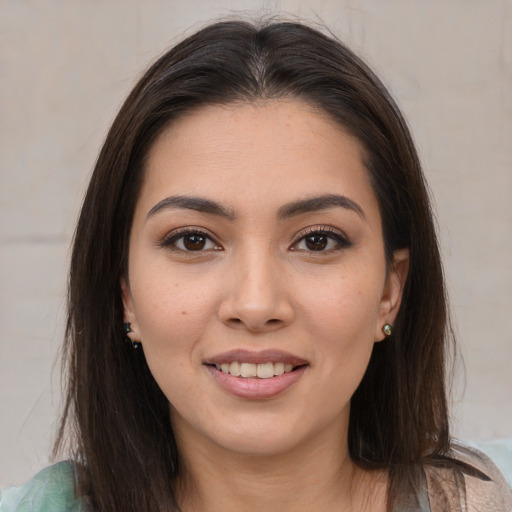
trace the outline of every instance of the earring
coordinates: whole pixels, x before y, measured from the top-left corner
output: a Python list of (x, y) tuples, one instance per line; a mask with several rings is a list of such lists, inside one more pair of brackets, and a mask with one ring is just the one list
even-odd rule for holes
[(391, 336), (393, 328), (391, 324), (387, 323), (383, 326), (382, 330), (386, 336), (387, 337)]
[(132, 340), (129, 336), (129, 334), (133, 332), (131, 328), (131, 323), (127, 322), (123, 324), (123, 329), (126, 335), (125, 341), (126, 341), (131, 344), (134, 349), (136, 349), (140, 347), (141, 346), (141, 342)]

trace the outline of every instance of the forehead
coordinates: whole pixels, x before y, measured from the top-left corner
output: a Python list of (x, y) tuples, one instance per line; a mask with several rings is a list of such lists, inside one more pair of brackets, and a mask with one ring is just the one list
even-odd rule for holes
[[(228, 142), (235, 153), (240, 143), (246, 149), (257, 147), (269, 150), (279, 145), (283, 150), (287, 145), (300, 144), (304, 152), (319, 146), (319, 138), (323, 139), (325, 146), (332, 142), (337, 146), (342, 138), (345, 146), (352, 146), (353, 151), (363, 154), (362, 146), (356, 138), (342, 125), (333, 119), (329, 114), (310, 103), (294, 98), (284, 98), (271, 100), (260, 100), (252, 103), (242, 102), (202, 106), (175, 119), (161, 132), (150, 150), (150, 156), (172, 140), (177, 150), (180, 143), (193, 141), (198, 147), (201, 142), (204, 149), (210, 149), (207, 145)], [(222, 148), (227, 151), (227, 145)]]
[(252, 204), (257, 208), (261, 198), (279, 204), (301, 197), (335, 192), (353, 196), (357, 201), (376, 202), (363, 161), (363, 150), (358, 141), (328, 116), (302, 101), (287, 99), (248, 104), (215, 105), (202, 107), (176, 120), (160, 134), (150, 150), (147, 158), (141, 196), (143, 201), (150, 197), (153, 203), (166, 195), (187, 194), (206, 196), (214, 194), (218, 200), (226, 202), (242, 201), (245, 206)]

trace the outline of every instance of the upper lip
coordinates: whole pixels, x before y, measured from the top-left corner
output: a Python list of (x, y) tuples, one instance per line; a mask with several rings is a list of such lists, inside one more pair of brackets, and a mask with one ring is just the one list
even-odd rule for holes
[(284, 351), (273, 349), (268, 349), (260, 351), (254, 351), (242, 349), (236, 349), (218, 354), (205, 360), (203, 364), (208, 364), (212, 365), (225, 363), (240, 362), (257, 364), (272, 363), (280, 362), (286, 364), (290, 364), (294, 366), (298, 366), (308, 364), (308, 361), (295, 355)]

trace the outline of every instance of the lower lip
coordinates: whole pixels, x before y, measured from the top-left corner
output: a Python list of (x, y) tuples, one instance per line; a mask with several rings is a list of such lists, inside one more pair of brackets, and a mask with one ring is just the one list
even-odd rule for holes
[(260, 400), (273, 398), (284, 392), (292, 386), (303, 376), (307, 366), (303, 365), (293, 371), (277, 376), (266, 379), (256, 378), (247, 378), (234, 376), (216, 369), (214, 366), (205, 366), (210, 373), (224, 390), (237, 397), (245, 399), (256, 400)]

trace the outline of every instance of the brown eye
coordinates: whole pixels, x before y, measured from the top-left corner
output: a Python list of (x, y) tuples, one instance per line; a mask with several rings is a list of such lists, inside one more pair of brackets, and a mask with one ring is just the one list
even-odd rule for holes
[(162, 246), (179, 251), (186, 252), (196, 252), (216, 250), (222, 250), (222, 248), (216, 243), (207, 234), (200, 231), (190, 230), (184, 230), (169, 237), (162, 242)]
[(350, 247), (352, 244), (345, 236), (330, 228), (326, 228), (322, 229), (309, 231), (296, 242), (290, 249), (294, 251), (317, 252), (323, 252), (328, 253)]
[(183, 244), (186, 249), (192, 251), (198, 251), (204, 249), (207, 241), (207, 237), (203, 235), (199, 234), (191, 234), (183, 237)]
[(322, 251), (327, 247), (328, 243), (328, 237), (324, 235), (319, 234), (316, 234), (305, 237), (304, 241), (307, 248), (312, 251)]

